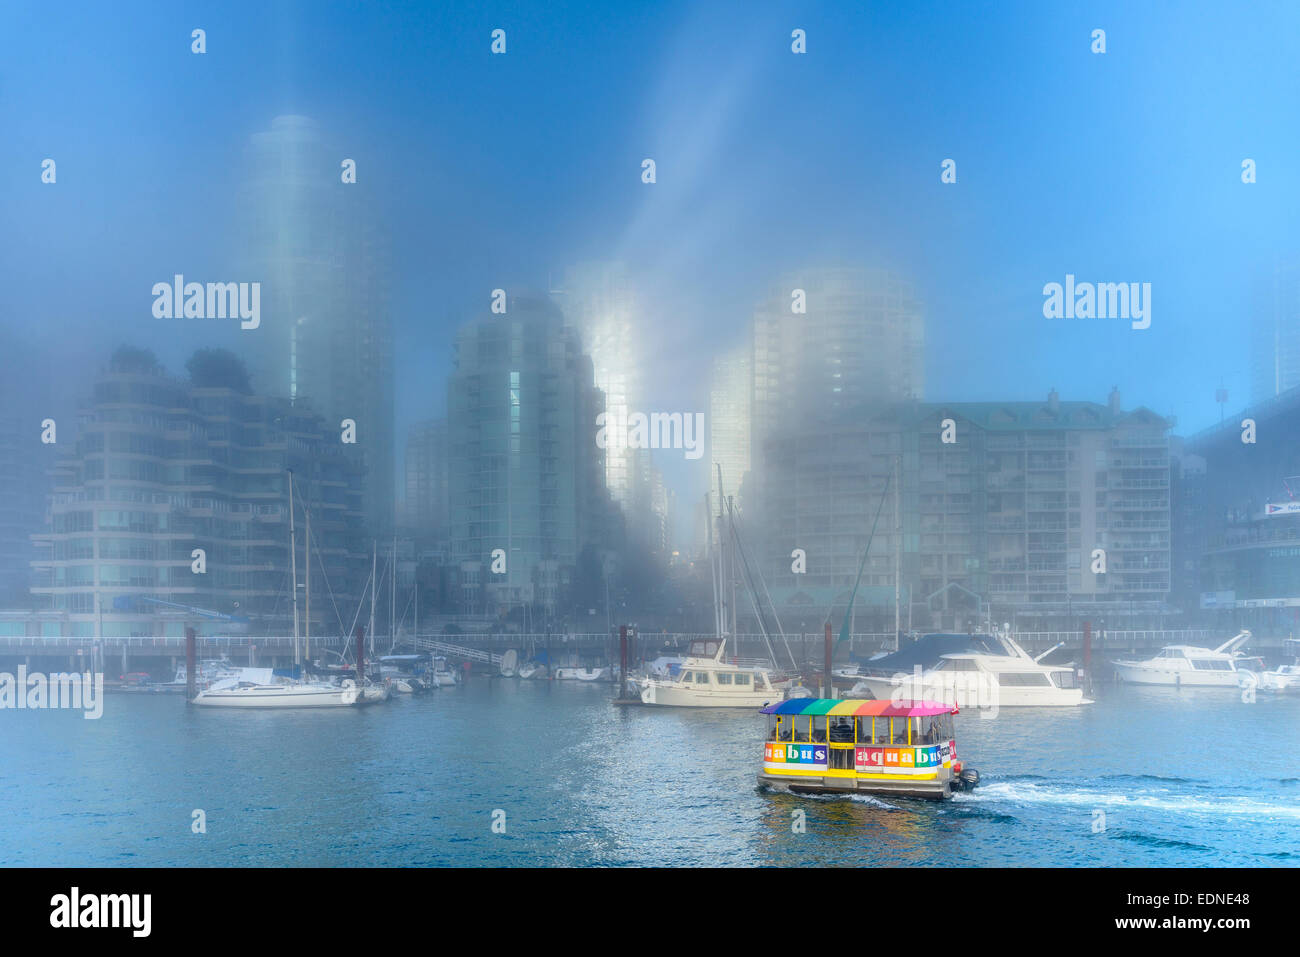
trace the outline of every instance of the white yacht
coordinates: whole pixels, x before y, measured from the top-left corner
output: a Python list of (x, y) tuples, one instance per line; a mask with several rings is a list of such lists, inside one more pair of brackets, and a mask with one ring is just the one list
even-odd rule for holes
[(918, 664), (911, 675), (904, 672), (859, 675), (852, 694), (868, 692), (877, 699), (890, 699), (897, 696), (954, 703), (960, 708), (1040, 707), (1068, 707), (1094, 703), (1085, 697), (1072, 666), (1042, 664), (1040, 660), (1056, 648), (1033, 657), (1007, 634), (984, 635), (985, 641), (1001, 646), (1002, 654), (971, 651), (943, 654), (933, 667), (923, 670)]
[(609, 680), (611, 673), (609, 668), (599, 667), (595, 668), (583, 667), (560, 667), (555, 669), (553, 677), (557, 680), (574, 680), (591, 682), (605, 680)]
[(1238, 687), (1240, 667), (1236, 650), (1251, 638), (1250, 631), (1244, 631), (1214, 649), (1185, 645), (1166, 645), (1157, 656), (1143, 661), (1112, 661), (1119, 680), (1135, 684), (1146, 685), (1212, 687)]
[[(196, 666), (196, 690), (204, 690), (215, 682), (241, 676), (242, 669), (230, 662), (228, 658), (224, 656), (217, 659), (201, 659)], [(173, 681), (160, 683), (161, 688), (184, 690), (187, 686), (187, 668), (184, 662), (178, 665)]]
[(345, 707), (357, 705), (359, 696), (355, 683), (348, 680), (336, 685), (323, 682), (298, 682), (274, 676), (271, 669), (264, 668), (243, 669), (240, 677), (226, 678), (216, 682), (196, 696), (193, 703), (200, 706), (235, 708), (300, 708)]
[(445, 657), (435, 657), (431, 679), (435, 687), (449, 687), (454, 686), (460, 682), (460, 675), (459, 671), (451, 667)]
[(692, 642), (676, 678), (661, 678), (647, 677), (636, 682), (642, 704), (650, 705), (686, 707), (721, 707), (756, 708), (781, 700), (783, 694), (772, 685), (767, 669), (741, 666), (724, 661), (725, 639), (703, 639)]
[(1289, 638), (1284, 641), (1285, 654), (1293, 659), (1291, 664), (1284, 664), (1274, 669), (1263, 671), (1259, 674), (1256, 685), (1260, 690), (1285, 693), (1300, 694), (1300, 639)]

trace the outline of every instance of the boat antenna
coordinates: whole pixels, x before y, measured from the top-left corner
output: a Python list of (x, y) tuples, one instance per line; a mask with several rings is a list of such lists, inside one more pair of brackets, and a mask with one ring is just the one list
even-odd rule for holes
[(855, 604), (856, 594), (860, 583), (883, 506), (890, 487), (892, 473), (887, 473), (885, 487), (882, 492), (880, 500), (866, 547), (863, 554), (853, 588), (849, 600), (837, 642), (848, 640), (850, 636), (850, 617)]

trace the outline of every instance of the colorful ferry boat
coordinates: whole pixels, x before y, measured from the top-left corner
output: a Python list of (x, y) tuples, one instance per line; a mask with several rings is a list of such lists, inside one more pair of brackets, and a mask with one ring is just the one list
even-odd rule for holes
[(803, 698), (786, 700), (760, 710), (771, 718), (758, 783), (800, 793), (863, 793), (941, 799), (979, 784), (979, 773), (958, 761), (952, 719), (956, 706), (926, 701)]

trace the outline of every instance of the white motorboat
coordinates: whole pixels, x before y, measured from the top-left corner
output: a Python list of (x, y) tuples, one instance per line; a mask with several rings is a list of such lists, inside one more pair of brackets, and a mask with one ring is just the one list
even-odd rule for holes
[(725, 639), (693, 640), (676, 679), (643, 678), (635, 682), (642, 703), (648, 705), (686, 707), (710, 707), (756, 708), (781, 699), (781, 692), (773, 686), (767, 670), (731, 664), (724, 661)]
[(517, 677), (519, 665), (518, 658), (518, 652), (513, 649), (505, 651), (499, 666), (499, 674), (503, 677)]
[[(217, 659), (201, 659), (196, 666), (196, 690), (203, 690), (209, 687), (215, 682), (240, 677), (243, 669), (231, 663), (227, 657), (223, 656)], [(185, 663), (180, 663), (172, 681), (160, 683), (159, 687), (163, 689), (177, 689), (184, 690), (187, 686), (187, 668)]]
[(431, 681), (435, 687), (451, 687), (457, 685), (460, 681), (460, 672), (450, 666), (445, 657), (435, 657)]
[(359, 699), (358, 690), (353, 682), (348, 681), (338, 684), (293, 680), (274, 676), (271, 669), (242, 669), (241, 676), (222, 679), (196, 695), (193, 703), (198, 706), (236, 708), (301, 708), (346, 707), (357, 705)]
[(1238, 687), (1240, 682), (1239, 672), (1248, 670), (1240, 666), (1240, 655), (1235, 652), (1251, 638), (1251, 632), (1244, 631), (1214, 649), (1185, 645), (1166, 645), (1156, 657), (1140, 661), (1116, 661), (1112, 663), (1119, 679), (1132, 684), (1183, 687)]
[(391, 698), (393, 691), (391, 679), (372, 680), (367, 678), (360, 689), (359, 704), (372, 704), (387, 701)]
[(1287, 656), (1293, 659), (1291, 664), (1283, 664), (1274, 669), (1263, 671), (1258, 675), (1257, 686), (1260, 690), (1285, 693), (1300, 693), (1300, 639), (1289, 638), (1284, 641)]
[(428, 682), (430, 661), (428, 655), (409, 654), (407, 655), (388, 655), (379, 657), (379, 677), (390, 680), (392, 689), (395, 693), (406, 694), (420, 694), (432, 687)]
[(548, 677), (546, 665), (533, 661), (529, 661), (520, 664), (517, 670), (518, 677), (522, 679), (530, 679), (541, 680)]
[(609, 680), (611, 675), (611, 669), (603, 667), (592, 668), (586, 667), (561, 667), (554, 670), (554, 678), (558, 680), (574, 680), (591, 682), (605, 680)]
[(1041, 707), (1066, 707), (1092, 703), (1077, 684), (1073, 666), (1044, 664), (1040, 661), (1055, 648), (1033, 658), (1008, 633), (985, 636), (987, 640), (998, 643), (1005, 653), (965, 652), (942, 654), (934, 667), (923, 670), (918, 664), (911, 673), (861, 674), (851, 694), (856, 695), (868, 692), (877, 699), (925, 697), (929, 700), (955, 703), (960, 708)]

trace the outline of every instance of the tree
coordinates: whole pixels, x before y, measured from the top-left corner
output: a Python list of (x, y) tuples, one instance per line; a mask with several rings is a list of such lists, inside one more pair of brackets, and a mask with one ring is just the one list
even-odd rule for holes
[(125, 345), (118, 346), (110, 360), (110, 368), (112, 372), (126, 373), (151, 374), (162, 368), (155, 354), (149, 349)]
[(247, 370), (242, 361), (230, 351), (217, 348), (205, 348), (195, 352), (186, 363), (192, 384), (197, 387), (211, 387), (228, 388), (243, 394), (250, 394), (252, 390)]

